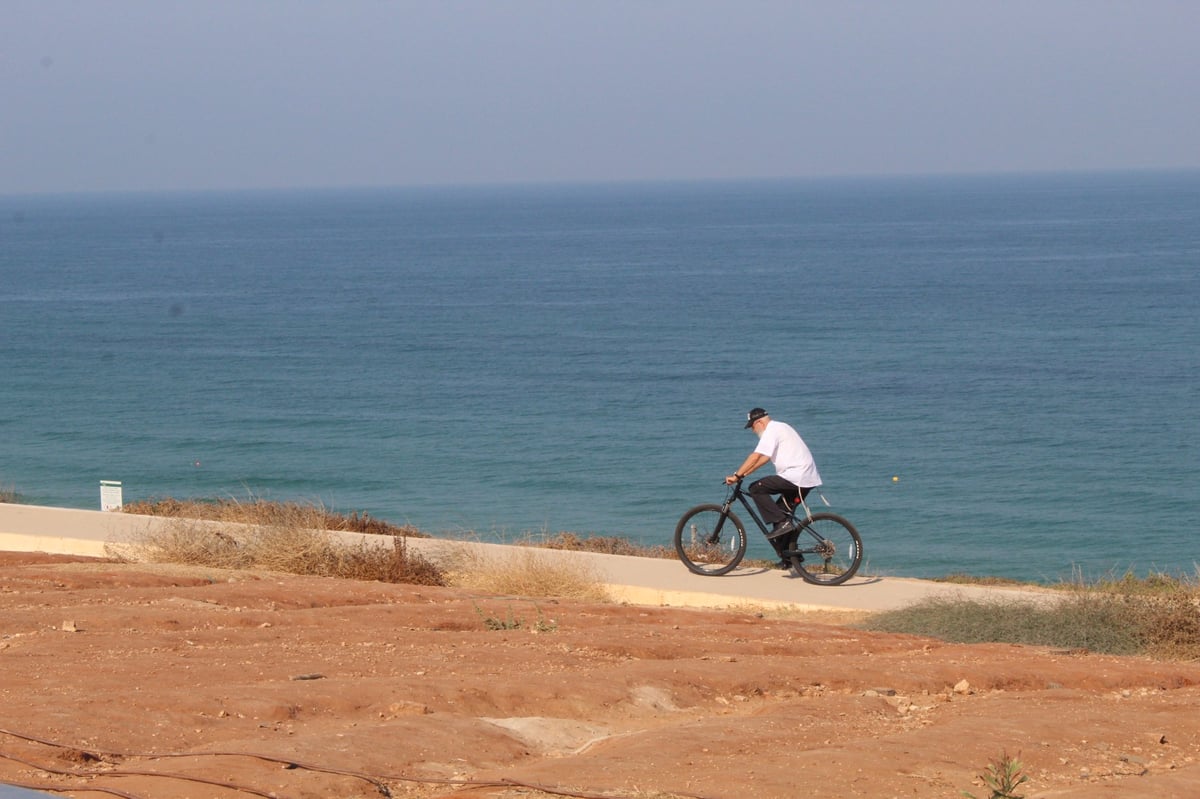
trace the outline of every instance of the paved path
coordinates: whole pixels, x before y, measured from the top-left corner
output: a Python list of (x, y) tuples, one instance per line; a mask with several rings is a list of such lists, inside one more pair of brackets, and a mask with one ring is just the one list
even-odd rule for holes
[[(453, 556), (456, 550), (468, 548), (477, 555), (496, 559), (534, 557), (576, 562), (609, 586), (614, 598), (634, 604), (709, 607), (786, 607), (856, 611), (879, 611), (903, 607), (933, 596), (960, 596), (985, 600), (1045, 598), (1045, 591), (945, 584), (930, 581), (882, 576), (856, 577), (843, 586), (814, 586), (786, 572), (773, 569), (744, 568), (720, 577), (693, 575), (679, 561), (672, 560), (538, 549), (490, 544), (414, 538), (407, 541), (412, 549), (433, 558)], [(111, 512), (55, 508), (0, 503), (0, 550), (29, 551), (105, 557), (110, 546), (131, 542), (171, 521), (163, 518)], [(380, 537), (339, 534), (350, 542), (380, 542)]]

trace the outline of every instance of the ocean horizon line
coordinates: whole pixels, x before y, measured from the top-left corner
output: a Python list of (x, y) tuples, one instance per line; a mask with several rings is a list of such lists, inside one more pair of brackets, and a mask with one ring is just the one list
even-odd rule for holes
[(883, 183), (1015, 180), (1087, 178), (1108, 179), (1126, 177), (1188, 177), (1200, 174), (1200, 165), (1185, 166), (1004, 170), (855, 173), (771, 176), (719, 176), (624, 178), (603, 179), (597, 178), (395, 184), (305, 184), (270, 186), (142, 187), (56, 189), (33, 192), (0, 192), (0, 200), (162, 196), (190, 199), (207, 196), (261, 195), (266, 196), (305, 194), (323, 195), (345, 193), (447, 192), (456, 193), (555, 190), (592, 190), (628, 188), (665, 188), (739, 186), (746, 187)]

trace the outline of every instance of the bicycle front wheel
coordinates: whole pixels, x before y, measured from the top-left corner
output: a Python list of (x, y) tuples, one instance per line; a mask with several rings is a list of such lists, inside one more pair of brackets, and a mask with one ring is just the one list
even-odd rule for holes
[(819, 585), (839, 585), (847, 581), (856, 573), (863, 559), (863, 550), (860, 536), (851, 523), (843, 517), (830, 513), (818, 513), (805, 520), (797, 519), (799, 526), (798, 536), (794, 547), (784, 553), (793, 567), (806, 582)]
[(689, 570), (697, 574), (715, 576), (726, 574), (736, 568), (744, 557), (747, 547), (747, 540), (744, 528), (737, 516), (730, 512), (722, 512), (722, 507), (714, 504), (707, 504), (694, 507), (685, 513), (678, 523), (674, 535), (674, 544), (679, 558)]

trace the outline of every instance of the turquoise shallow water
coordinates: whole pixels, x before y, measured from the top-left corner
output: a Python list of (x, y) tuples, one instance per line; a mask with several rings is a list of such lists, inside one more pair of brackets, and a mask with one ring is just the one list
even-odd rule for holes
[(1193, 569), (1198, 556), (1197, 345), (1200, 341), (1200, 177), (1198, 173), (229, 194), (0, 197), (0, 484), (32, 503), (97, 508), (101, 479), (122, 480), (126, 500), (159, 496), (253, 496), (314, 501), (444, 533), (502, 537), (565, 530), (665, 543), (686, 507), (723, 496), (720, 481), (753, 445), (740, 423), (748, 407), (762, 405), (800, 429), (818, 459), (828, 500), (862, 529), (871, 569), (926, 577), (956, 571), (1044, 580), (1083, 570)]

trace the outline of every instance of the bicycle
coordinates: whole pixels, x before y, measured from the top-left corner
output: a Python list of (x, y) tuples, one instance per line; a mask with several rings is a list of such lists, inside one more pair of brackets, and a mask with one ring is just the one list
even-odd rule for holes
[[(675, 550), (688, 570), (700, 575), (715, 576), (727, 574), (740, 564), (747, 550), (747, 539), (744, 526), (732, 509), (733, 503), (738, 500), (765, 536), (769, 531), (742, 489), (742, 480), (730, 486), (729, 494), (721, 505), (704, 504), (691, 508), (680, 519), (674, 533)], [(797, 538), (794, 547), (783, 552), (784, 559), (790, 562), (791, 570), (807, 582), (818, 585), (840, 585), (850, 579), (860, 567), (863, 557), (863, 548), (859, 533), (849, 521), (836, 514), (825, 512), (813, 514), (798, 496), (794, 504), (781, 499), (787, 517), (795, 524)], [(797, 515), (798, 508), (803, 508), (805, 514)]]

